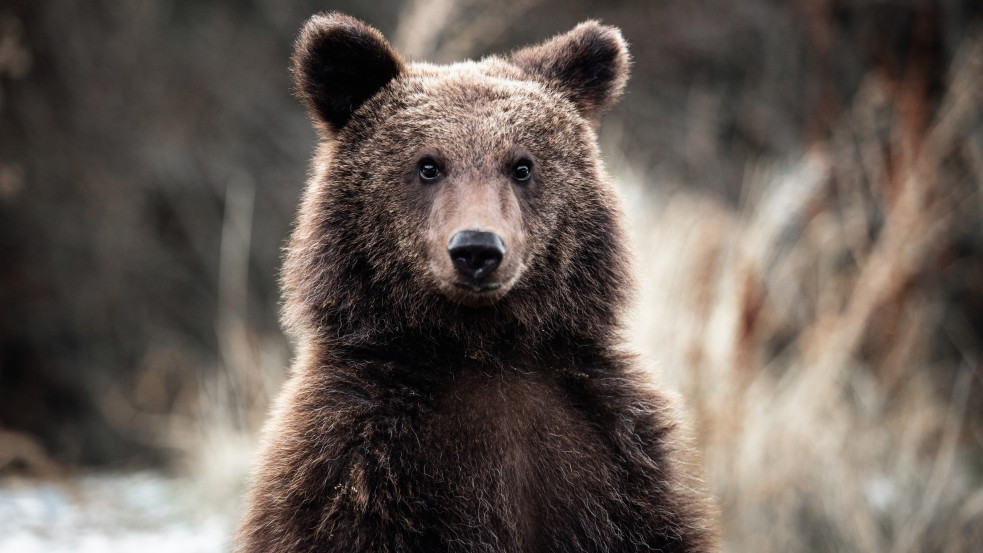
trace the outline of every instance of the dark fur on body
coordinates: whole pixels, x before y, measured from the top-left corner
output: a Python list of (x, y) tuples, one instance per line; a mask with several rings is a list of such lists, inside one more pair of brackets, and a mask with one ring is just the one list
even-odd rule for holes
[[(286, 326), (298, 339), (300, 351), (268, 427), (237, 539), (238, 552), (529, 552), (712, 551), (715, 547), (705, 500), (693, 488), (701, 485), (684, 471), (684, 451), (671, 401), (635, 368), (636, 361), (620, 349), (619, 322), (632, 286), (618, 200), (600, 165), (592, 122), (620, 94), (627, 76), (628, 54), (618, 30), (592, 23), (512, 56), (444, 67), (403, 63), (376, 30), (343, 15), (313, 17), (300, 36), (294, 61), (298, 90), (324, 136), (283, 270)], [(452, 215), (432, 212), (435, 204), (455, 212), (480, 195), (494, 213), (488, 224), (512, 229), (514, 282), (491, 304), (479, 305), (438, 278), (442, 268), (434, 253), (456, 223)], [(420, 185), (415, 168), (420, 155), (440, 156), (448, 177), (440, 185)], [(518, 155), (533, 158), (536, 179), (521, 187), (511, 184), (500, 169)]]

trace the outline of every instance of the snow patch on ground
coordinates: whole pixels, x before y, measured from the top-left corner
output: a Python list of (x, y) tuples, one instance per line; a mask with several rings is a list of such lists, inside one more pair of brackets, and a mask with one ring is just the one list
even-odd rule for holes
[(229, 539), (235, 523), (233, 509), (209, 509), (198, 500), (192, 483), (150, 472), (85, 476), (65, 483), (41, 483), (23, 480), (0, 481), (0, 553), (215, 553), (229, 550)]

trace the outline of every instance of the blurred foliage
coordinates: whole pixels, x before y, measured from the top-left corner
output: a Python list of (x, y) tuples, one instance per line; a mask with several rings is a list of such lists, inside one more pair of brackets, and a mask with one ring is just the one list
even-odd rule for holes
[[(715, 490), (728, 510), (750, 505), (747, 516), (727, 515), (731, 542), (765, 549), (880, 547), (908, 518), (877, 518), (870, 526), (838, 527), (823, 516), (857, 497), (813, 500), (828, 480), (810, 480), (772, 458), (750, 455), (726, 433), (743, 423), (750, 445), (801, 439), (816, 427), (774, 428), (764, 415), (737, 417), (729, 409), (790, 408), (815, 425), (825, 412), (790, 406), (800, 373), (855, 382), (845, 393), (886, 407), (839, 420), (842, 440), (884, 441), (866, 460), (844, 454), (843, 471), (886, 457), (909, 421), (923, 421), (916, 447), (929, 450), (945, 442), (977, 472), (944, 481), (970, 493), (981, 485), (983, 369), (983, 126), (971, 45), (980, 41), (983, 5), (973, 0), (700, 0), (594, 2), (445, 0), (316, 3), (296, 0), (246, 2), (9, 0), (0, 5), (0, 431), (0, 470), (50, 471), (48, 456), (65, 465), (172, 464), (206, 442), (198, 470), (220, 471), (213, 459), (241, 457), (241, 449), (217, 445), (237, 431), (251, 438), (289, 361), (289, 348), (277, 325), (277, 269), (315, 143), (314, 131), (291, 92), (287, 64), (294, 35), (310, 13), (341, 10), (376, 25), (408, 58), (446, 62), (503, 51), (551, 36), (590, 16), (621, 27), (630, 43), (635, 65), (626, 96), (600, 127), (606, 158), (619, 179), (636, 183), (642, 206), (643, 299), (674, 290), (672, 308), (637, 328), (673, 367), (664, 371), (681, 385), (694, 413)], [(748, 538), (769, 514), (803, 526), (778, 542)], [(952, 521), (976, 512), (972, 501), (942, 485), (953, 502)], [(949, 405), (967, 390), (956, 435), (947, 432)], [(947, 529), (905, 538), (931, 551)], [(776, 481), (759, 478), (773, 462), (788, 472)], [(794, 496), (786, 503), (765, 492), (770, 485)], [(910, 469), (908, 482), (936, 473)], [(652, 282), (648, 273), (688, 277)], [(915, 265), (885, 263), (909, 254)], [(852, 423), (870, 419), (866, 434)]]

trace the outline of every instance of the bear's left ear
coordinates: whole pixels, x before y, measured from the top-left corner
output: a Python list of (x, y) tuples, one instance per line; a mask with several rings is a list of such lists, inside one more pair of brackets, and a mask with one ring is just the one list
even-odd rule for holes
[(292, 70), (297, 93), (315, 120), (326, 125), (329, 132), (336, 132), (346, 125), (357, 108), (405, 70), (403, 62), (378, 30), (352, 17), (338, 13), (314, 15), (308, 20), (297, 39), (292, 60)]
[(510, 61), (531, 75), (555, 87), (574, 103), (581, 115), (593, 121), (620, 97), (628, 80), (630, 60), (626, 42), (617, 28), (592, 20), (580, 24), (572, 30), (538, 45), (525, 48), (512, 54)]

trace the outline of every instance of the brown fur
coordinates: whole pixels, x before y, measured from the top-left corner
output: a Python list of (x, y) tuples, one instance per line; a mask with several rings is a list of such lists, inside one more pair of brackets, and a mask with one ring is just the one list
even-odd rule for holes
[[(346, 16), (331, 14), (313, 17), (299, 37), (293, 66), (298, 90), (324, 136), (284, 265), (285, 322), (301, 349), (268, 427), (236, 543), (240, 552), (528, 552), (713, 551), (715, 541), (698, 481), (684, 472), (677, 418), (666, 394), (647, 385), (633, 357), (621, 351), (618, 324), (632, 284), (617, 197), (600, 164), (592, 121), (621, 94), (630, 64), (625, 44), (617, 30), (591, 21), (544, 44), (499, 57), (447, 66), (403, 63), (376, 30)], [(501, 287), (492, 292), (478, 293), (457, 286), (446, 250), (449, 237), (467, 227), (496, 231), (507, 244), (507, 254), (493, 277)], [(440, 161), (443, 177), (436, 183), (421, 182), (417, 164), (424, 156)], [(509, 179), (512, 165), (520, 158), (533, 161), (533, 178), (524, 185)]]

